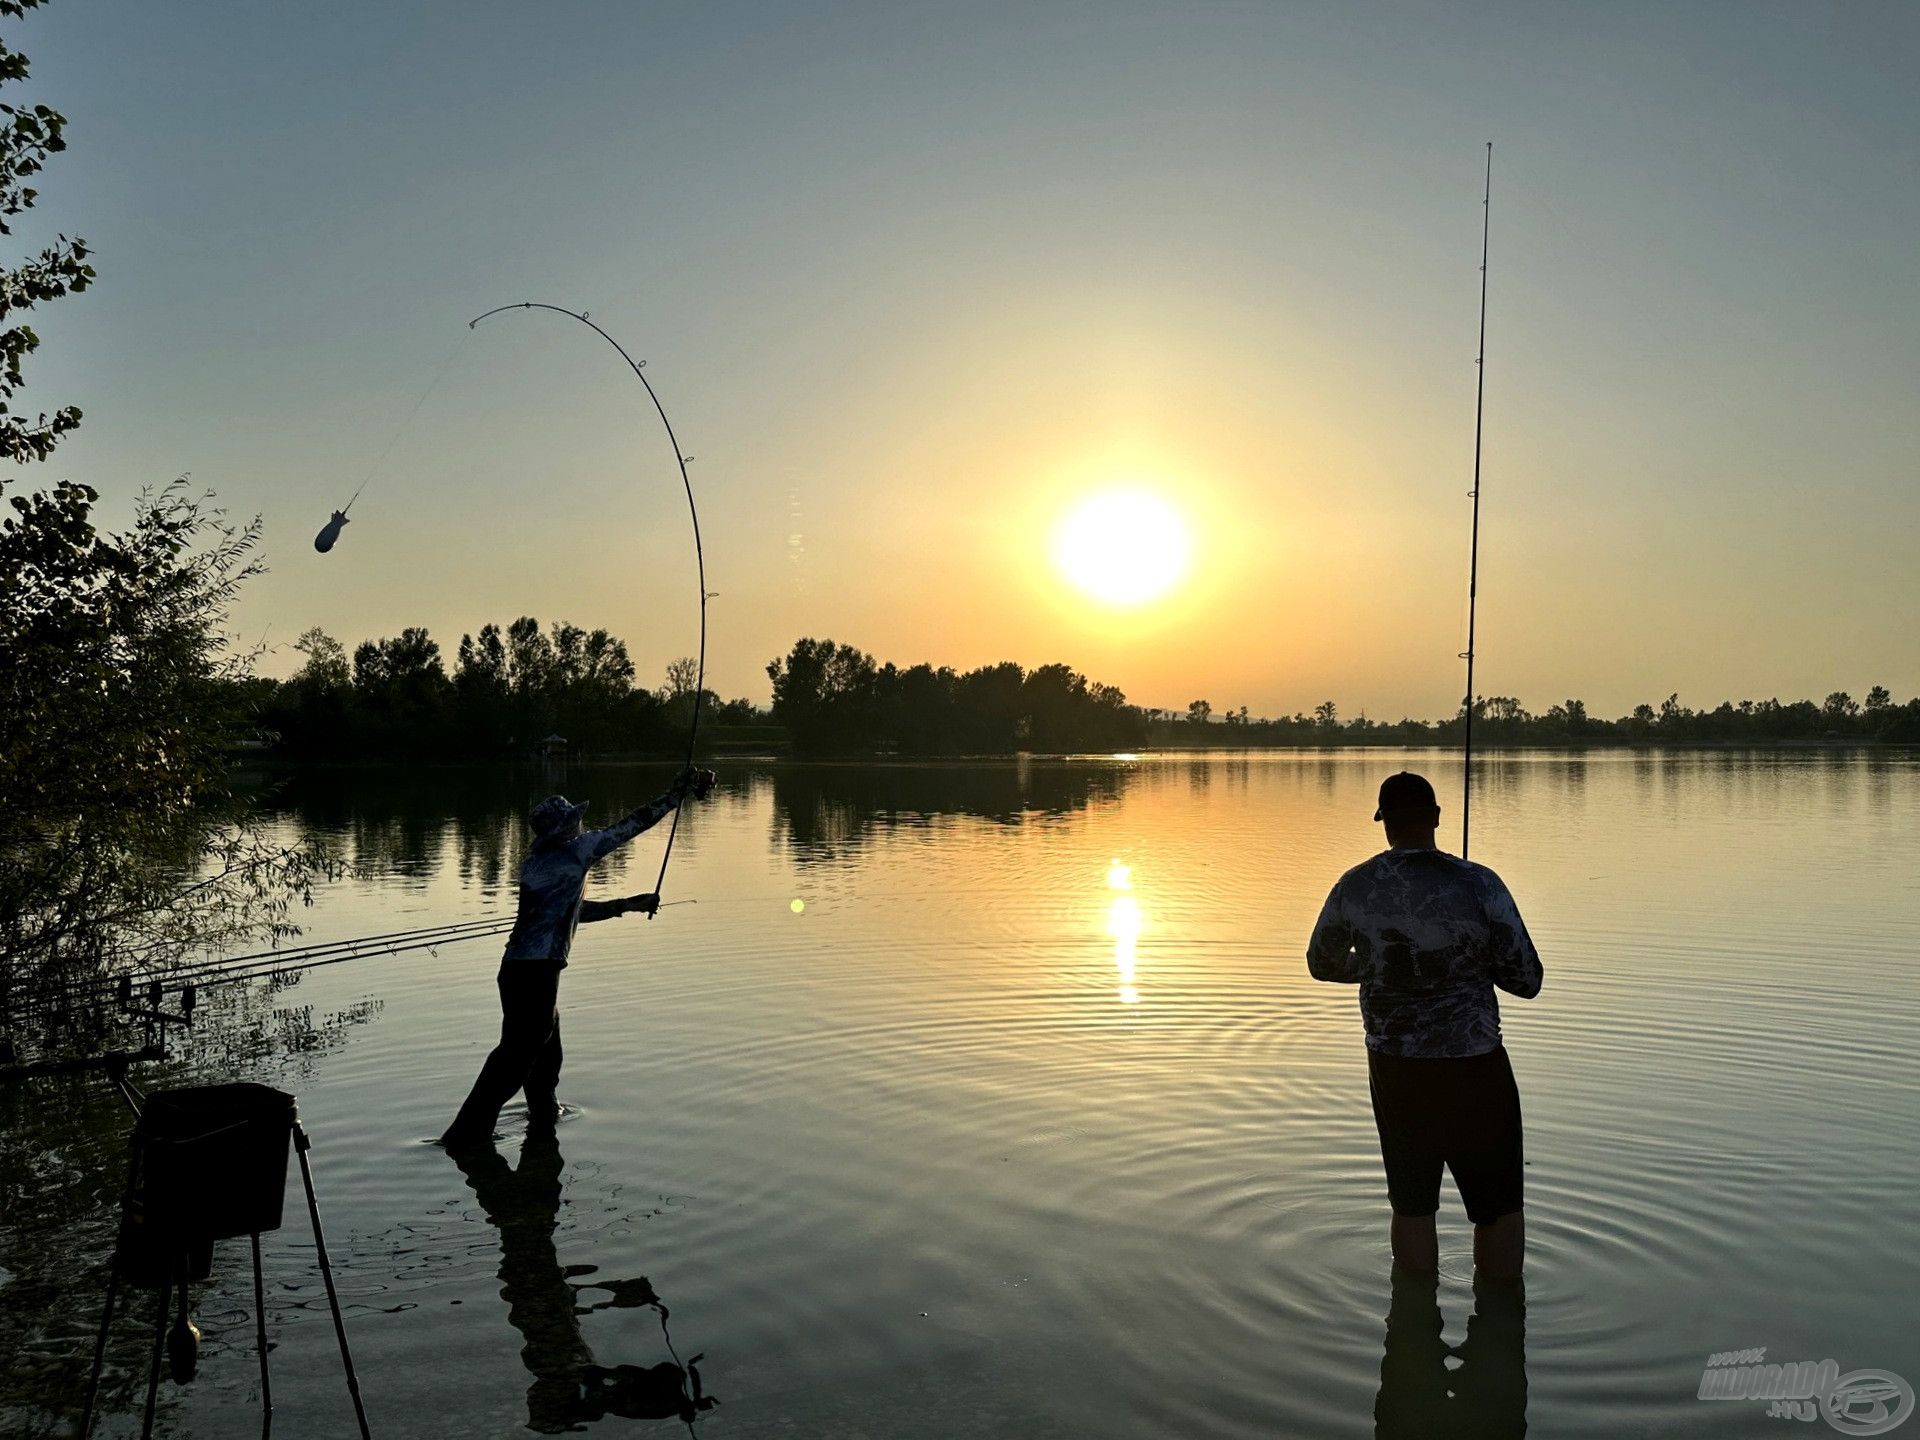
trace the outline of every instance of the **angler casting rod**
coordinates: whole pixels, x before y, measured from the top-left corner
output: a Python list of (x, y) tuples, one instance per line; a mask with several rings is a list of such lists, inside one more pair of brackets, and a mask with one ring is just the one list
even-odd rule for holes
[[(470, 332), (482, 321), (506, 311), (540, 309), (566, 316), (586, 325), (606, 340), (629, 366), (646, 391), (672, 445), (689, 508), (693, 534), (699, 592), (699, 638), (695, 694), (688, 736), (686, 766), (690, 770), (694, 762), (705, 689), (704, 683), (707, 643), (707, 591), (701, 530), (693, 488), (687, 468), (689, 457), (684, 453), (660, 399), (643, 372), (644, 361), (635, 361), (626, 349), (583, 311), (575, 312), (559, 306), (540, 302), (519, 302), (490, 309), (468, 323)], [(684, 795), (675, 808), (653, 893), (660, 896), (684, 802)]]
[(1460, 656), (1466, 663), (1465, 727), (1464, 732), (1461, 859), (1468, 859), (1472, 784), (1472, 732), (1475, 704), (1474, 678), (1478, 537), (1480, 507), (1482, 436), (1484, 405), (1485, 353), (1492, 141), (1486, 142), (1486, 177), (1483, 198), (1483, 241), (1481, 273), (1475, 428), (1474, 443), (1467, 649)]

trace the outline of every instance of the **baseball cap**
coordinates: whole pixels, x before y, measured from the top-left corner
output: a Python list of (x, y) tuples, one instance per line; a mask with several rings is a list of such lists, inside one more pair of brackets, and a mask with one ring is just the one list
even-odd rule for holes
[(588, 807), (585, 803), (575, 805), (562, 795), (550, 795), (537, 804), (529, 814), (529, 822), (537, 836), (546, 836), (580, 821)]
[(1389, 812), (1396, 814), (1437, 808), (1437, 800), (1430, 782), (1423, 776), (1410, 772), (1402, 771), (1387, 777), (1380, 786), (1374, 820), (1381, 822)]

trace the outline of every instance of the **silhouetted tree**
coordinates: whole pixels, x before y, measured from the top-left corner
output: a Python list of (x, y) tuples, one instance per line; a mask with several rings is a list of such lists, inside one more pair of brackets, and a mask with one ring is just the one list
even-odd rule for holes
[(772, 683), (774, 719), (788, 728), (796, 748), (805, 751), (864, 748), (874, 740), (877, 669), (872, 658), (851, 646), (840, 645), (831, 640), (797, 640), (787, 657), (770, 662), (766, 669)]
[[(45, 490), (8, 496), (12, 514), (0, 524), (0, 1033), (14, 1040), (18, 1002), (138, 965), (150, 974), (206, 948), (281, 932), (289, 904), (304, 893), (322, 861), (315, 851), (268, 846), (228, 779), (227, 750), (250, 728), (240, 706), (250, 659), (225, 643), (230, 603), (257, 567), (258, 522), (237, 528), (178, 483), (139, 498), (130, 529), (107, 534), (94, 523), (95, 489), (63, 481)], [(40, 344), (21, 312), (87, 288), (94, 277), (86, 242), (63, 235), (0, 278), (0, 456), (20, 464), (46, 459), (81, 419), (73, 405), (25, 418), (17, 409), (25, 360)], [(38, 199), (31, 180), (64, 145), (65, 117), (47, 106), (0, 102), (0, 235)], [(0, 87), (28, 76), (25, 56), (0, 42)], [(19, 19), (40, 0), (0, 0), (0, 15)], [(86, 1007), (57, 1017), (82, 1029), (100, 1014)]]
[(698, 682), (699, 666), (696, 657), (684, 656), (669, 662), (666, 668), (665, 691), (669, 698), (693, 695)]
[(672, 748), (671, 730), (686, 724), (686, 715), (670, 717), (657, 694), (634, 686), (634, 668), (624, 642), (606, 631), (557, 621), (544, 633), (538, 620), (523, 615), (504, 628), (491, 622), (460, 638), (452, 677), (446, 677), (437, 642), (417, 626), (395, 638), (361, 643), (354, 652), (350, 684), (343, 681), (339, 645), (317, 631), (301, 638), (309, 664), (273, 689), (261, 706), (261, 720), (287, 754), (304, 757), (429, 757), (466, 760), (529, 756), (550, 732), (564, 736), (574, 756), (609, 752), (650, 753)]
[(438, 645), (422, 627), (409, 627), (396, 638), (362, 642), (354, 651), (352, 664), (355, 713), (364, 727), (361, 740), (386, 753), (429, 754), (438, 748), (442, 735), (443, 708), (450, 689)]
[[(0, 457), (21, 463), (48, 458), (63, 435), (78, 426), (82, 412), (69, 405), (27, 420), (15, 411), (15, 400), (23, 382), (23, 360), (39, 346), (38, 335), (28, 325), (7, 322), (35, 305), (84, 291), (95, 277), (86, 241), (61, 235), (37, 255), (0, 274), (0, 338)], [(33, 206), (39, 193), (28, 181), (40, 172), (51, 155), (64, 149), (65, 116), (43, 104), (24, 105), (0, 102), (0, 235), (12, 235), (10, 219)], [(0, 87), (24, 80), (29, 72), (27, 57), (0, 41)], [(42, 0), (0, 0), (0, 14), (18, 19)]]
[(305, 894), (322, 861), (316, 853), (268, 845), (229, 779), (228, 751), (251, 728), (240, 706), (250, 657), (226, 645), (230, 606), (243, 584), (257, 574), (258, 522), (235, 528), (177, 483), (139, 500), (131, 529), (112, 535), (93, 524), (94, 490), (65, 481), (49, 491), (11, 498), (13, 514), (0, 524), (0, 903), (0, 1031), (7, 1029), (14, 999), (138, 964), (150, 973), (201, 949), (282, 932), (289, 904)]

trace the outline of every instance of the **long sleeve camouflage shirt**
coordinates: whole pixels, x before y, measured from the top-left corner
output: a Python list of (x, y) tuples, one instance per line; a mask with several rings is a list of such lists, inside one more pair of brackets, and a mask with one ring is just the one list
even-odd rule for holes
[(502, 964), (535, 961), (566, 963), (576, 926), (626, 912), (622, 901), (599, 902), (583, 900), (584, 883), (592, 866), (604, 856), (656, 824), (675, 809), (676, 799), (672, 791), (640, 807), (605, 829), (584, 832), (565, 838), (535, 843), (521, 866), (517, 916), (505, 948)]
[(1420, 1058), (1463, 1057), (1486, 1053), (1501, 1044), (1496, 987), (1524, 999), (1537, 995), (1544, 979), (1540, 960), (1507, 887), (1492, 870), (1432, 848), (1394, 848), (1347, 871), (1333, 886), (1312, 934), (1307, 954), (1310, 974), (1323, 981), (1357, 984), (1368, 1048), (1385, 1054)]

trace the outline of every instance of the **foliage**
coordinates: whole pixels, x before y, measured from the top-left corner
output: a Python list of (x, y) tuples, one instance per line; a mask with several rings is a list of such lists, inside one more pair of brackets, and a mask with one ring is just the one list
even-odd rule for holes
[(912, 754), (1005, 753), (1023, 749), (1050, 751), (1120, 749), (1138, 743), (1145, 729), (1142, 714), (1118, 689), (1091, 681), (1062, 663), (1042, 666), (1030, 672), (1010, 661), (963, 673), (924, 663), (900, 670), (848, 645), (805, 637), (767, 667), (773, 690), (773, 719), (787, 729), (795, 750), (805, 754), (889, 749)]
[[(104, 535), (93, 525), (94, 489), (66, 482), (9, 498), (10, 514), (0, 524), (0, 1038), (17, 1043), (23, 1005), (46, 1021), (36, 1039), (99, 1021), (99, 1008), (60, 1001), (136, 964), (151, 974), (202, 947), (285, 932), (287, 911), (326, 862), (312, 851), (275, 851), (248, 821), (246, 806), (228, 789), (226, 754), (247, 659), (226, 649), (225, 624), (234, 593), (259, 569), (253, 555), (259, 524), (237, 530), (178, 483), (141, 498), (130, 531)], [(0, 277), (0, 453), (18, 463), (45, 459), (81, 419), (76, 406), (24, 419), (15, 408), (26, 358), (39, 344), (20, 312), (87, 288), (94, 277), (86, 242), (64, 236)], [(64, 145), (65, 117), (47, 107), (0, 102), (0, 234), (38, 198), (30, 181)], [(26, 58), (0, 42), (0, 87), (27, 78)], [(18, 19), (41, 0), (0, 0), (0, 14)]]
[[(15, 318), (35, 305), (86, 290), (95, 276), (86, 242), (61, 234), (54, 243), (10, 270), (0, 270), (0, 351), (0, 456), (20, 463), (47, 458), (64, 435), (79, 425), (80, 411), (71, 405), (27, 419), (15, 412), (16, 396), (23, 382), (23, 361), (40, 343), (33, 329)], [(0, 101), (0, 235), (12, 234), (11, 219), (34, 206), (38, 191), (27, 182), (41, 171), (49, 157), (65, 148), (65, 116), (43, 104), (23, 105)], [(27, 59), (0, 41), (0, 87), (24, 80), (30, 72)], [(0, 13), (17, 19), (42, 0), (0, 0)]]
[[(538, 753), (547, 735), (563, 736), (569, 754), (673, 754), (684, 742), (698, 667), (689, 656), (669, 662), (659, 689), (637, 688), (625, 643), (605, 631), (524, 617), (462, 636), (450, 675), (437, 642), (419, 627), (358, 645), (351, 655), (332, 637), (312, 629), (295, 642), (306, 663), (285, 682), (251, 682), (256, 719), (280, 752), (294, 758), (522, 758)], [(1255, 717), (1244, 705), (1219, 711), (1204, 698), (1177, 712), (1133, 706), (1122, 692), (1058, 663), (1027, 670), (1011, 660), (965, 672), (924, 662), (903, 668), (829, 639), (802, 638), (768, 666), (775, 733), (755, 735), (752, 742), (787, 740), (796, 754), (952, 755), (1130, 750), (1148, 746), (1458, 745), (1465, 711), (1443, 721), (1343, 719), (1333, 699), (1290, 717)], [(1839, 691), (1822, 702), (1743, 701), (1694, 712), (1674, 694), (1611, 721), (1594, 717), (1581, 699), (1569, 698), (1536, 715), (1513, 696), (1490, 696), (1476, 702), (1475, 746), (1595, 744), (1770, 744), (1838, 741), (1920, 742), (1920, 700), (1897, 705), (1885, 687), (1873, 686), (1862, 704)], [(769, 717), (744, 698), (726, 702), (704, 693), (702, 727), (759, 726)]]
[[(556, 621), (545, 631), (534, 617), (522, 616), (503, 627), (490, 623), (460, 638), (451, 675), (438, 644), (423, 627), (406, 628), (396, 637), (364, 641), (354, 649), (350, 665), (342, 644), (318, 629), (303, 633), (295, 647), (307, 658), (299, 672), (260, 694), (256, 717), (279, 752), (302, 759), (440, 757), (474, 761), (537, 754), (549, 735), (562, 736), (570, 754), (669, 753), (684, 744), (698, 665), (685, 657), (671, 663), (660, 691), (639, 688), (626, 644), (608, 632)], [(723, 704), (707, 691), (703, 720), (748, 724), (759, 716), (748, 701)]]
[(45, 996), (129, 965), (156, 971), (202, 947), (286, 932), (289, 907), (306, 895), (325, 861), (311, 852), (277, 850), (254, 828), (228, 781), (228, 751), (244, 721), (234, 706), (250, 657), (227, 648), (225, 626), (236, 591), (257, 572), (258, 522), (236, 529), (180, 482), (142, 497), (130, 530), (103, 534), (93, 523), (94, 490), (73, 482), (10, 498), (11, 515), (0, 523), (0, 864), (0, 1019), (22, 993)]
[[(1592, 717), (1583, 701), (1571, 697), (1536, 716), (1513, 696), (1484, 697), (1475, 703), (1473, 735), (1476, 746), (1598, 744), (1690, 745), (1760, 745), (1833, 742), (1920, 743), (1920, 698), (1896, 705), (1886, 687), (1875, 685), (1862, 706), (1844, 692), (1834, 692), (1823, 702), (1777, 700), (1724, 702), (1708, 712), (1689, 709), (1672, 693), (1657, 706), (1644, 702), (1614, 721)], [(1228, 712), (1226, 726), (1207, 725), (1205, 702), (1197, 702), (1182, 714), (1166, 711), (1149, 712), (1149, 741), (1172, 746), (1458, 745), (1463, 739), (1464, 710), (1444, 722), (1405, 719), (1381, 724), (1362, 715), (1342, 723), (1334, 702), (1328, 699), (1306, 714), (1266, 719)]]

